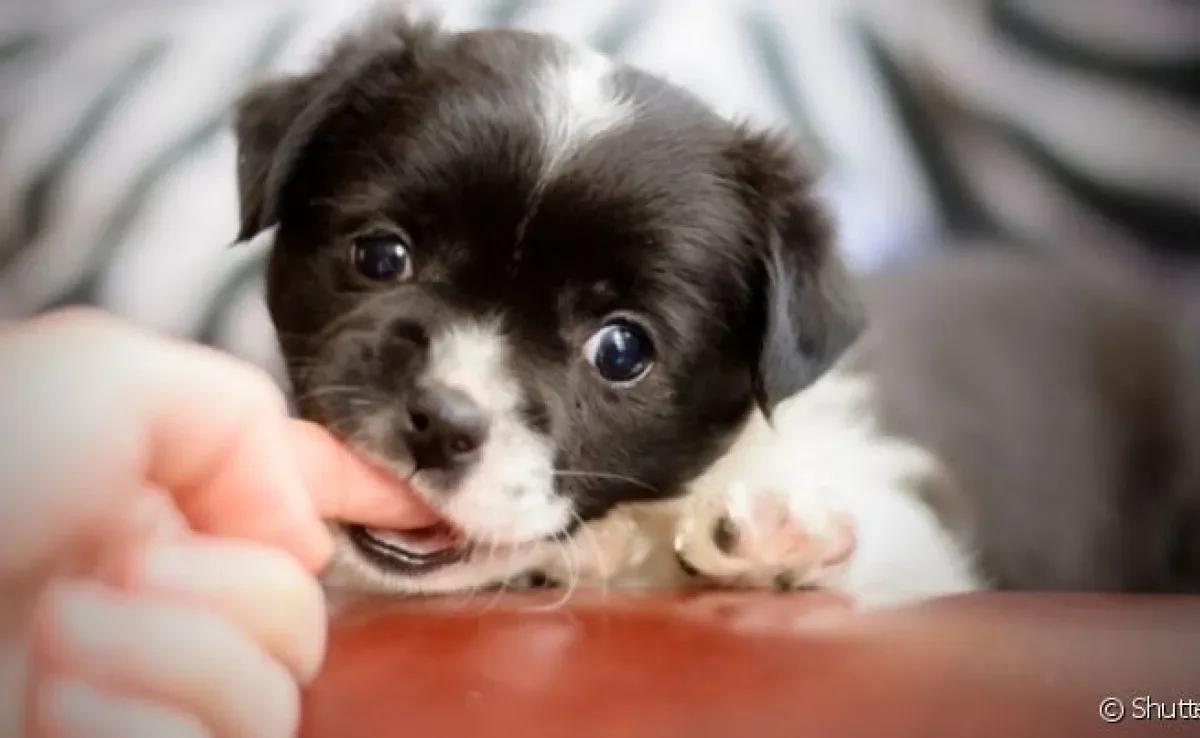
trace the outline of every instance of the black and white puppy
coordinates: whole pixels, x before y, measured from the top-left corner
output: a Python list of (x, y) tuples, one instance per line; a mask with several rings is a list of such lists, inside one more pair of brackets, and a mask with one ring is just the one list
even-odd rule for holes
[[(267, 297), (303, 415), (326, 425), (382, 467), (408, 479), (446, 522), (420, 532), (338, 527), (342, 551), (330, 583), (389, 592), (460, 591), (543, 573), (550, 578), (662, 587), (685, 583), (840, 590), (867, 607), (984, 588), (1156, 591), (1200, 591), (1200, 347), (1150, 285), (1128, 269), (1011, 254), (950, 257), (850, 286), (835, 253), (828, 224), (796, 148), (783, 138), (731, 123), (671, 84), (544, 35), (500, 30), (452, 33), (394, 18), (348, 38), (310, 75), (269, 82), (247, 95), (238, 112), (243, 238), (275, 228)], [(871, 323), (864, 333), (859, 296)]]
[[(268, 82), (245, 95), (237, 114), (243, 240), (275, 228), (267, 300), (303, 416), (327, 425), (377, 465), (407, 479), (446, 522), (427, 530), (402, 532), (340, 527), (341, 557), (330, 579), (335, 584), (396, 592), (459, 591), (504, 581), (552, 565), (582, 548), (569, 541), (622, 506), (675, 498), (729, 449), (747, 426), (823, 374), (860, 333), (860, 315), (802, 158), (787, 139), (727, 121), (687, 93), (655, 77), (544, 35), (504, 29), (453, 33), (393, 17), (344, 39), (312, 74)], [(657, 548), (671, 552), (671, 533)]]

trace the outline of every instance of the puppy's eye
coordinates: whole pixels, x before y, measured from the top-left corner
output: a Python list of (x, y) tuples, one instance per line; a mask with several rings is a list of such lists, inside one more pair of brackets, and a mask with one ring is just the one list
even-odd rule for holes
[(362, 276), (373, 281), (402, 281), (411, 277), (413, 270), (412, 258), (407, 240), (401, 236), (393, 234), (374, 234), (357, 237), (353, 242), (351, 248), (351, 259), (354, 269)]
[(643, 378), (650, 370), (654, 361), (654, 346), (645, 331), (635, 324), (624, 321), (615, 321), (606, 325), (590, 337), (583, 347), (584, 357), (597, 371), (603, 379), (614, 384), (631, 384)]

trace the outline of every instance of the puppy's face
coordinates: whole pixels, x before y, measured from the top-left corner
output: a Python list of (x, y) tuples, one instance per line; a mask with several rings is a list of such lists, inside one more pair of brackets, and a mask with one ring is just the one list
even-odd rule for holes
[(602, 516), (620, 503), (675, 495), (721, 453), (757, 402), (766, 408), (807, 384), (850, 343), (858, 327), (819, 211), (809, 198), (805, 174), (785, 143), (733, 126), (677, 88), (549, 37), (509, 30), (450, 34), (398, 20), (345, 41), (314, 75), (264, 84), (244, 98), (238, 118), (244, 238), (277, 225), (268, 279), (268, 300), (303, 417), (323, 423), (379, 465), (405, 478), (446, 520), (429, 530), (400, 532), (343, 527), (343, 564), (359, 583), (403, 590), (454, 590), (496, 582), (541, 564), (585, 522)]

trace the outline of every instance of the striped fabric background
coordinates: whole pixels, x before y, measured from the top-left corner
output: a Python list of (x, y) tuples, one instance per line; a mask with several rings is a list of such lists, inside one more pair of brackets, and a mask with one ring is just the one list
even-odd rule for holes
[[(612, 0), (425, 0), (450, 26), (511, 25), (557, 32), (674, 79), (731, 114), (800, 131), (821, 156), (826, 190), (842, 224), (842, 245), (854, 266), (866, 270), (936, 242), (939, 236), (993, 238), (1056, 248), (1130, 247), (1179, 257), (1200, 247), (1200, 3), (1177, 0)], [(68, 303), (95, 303), (158, 329), (206, 341), (275, 370), (275, 349), (261, 300), (262, 243), (230, 247), (237, 223), (233, 141), (227, 126), (230, 102), (247, 84), (268, 74), (304, 67), (332, 36), (375, 0), (41, 0), (0, 6), (0, 319), (11, 319)]]

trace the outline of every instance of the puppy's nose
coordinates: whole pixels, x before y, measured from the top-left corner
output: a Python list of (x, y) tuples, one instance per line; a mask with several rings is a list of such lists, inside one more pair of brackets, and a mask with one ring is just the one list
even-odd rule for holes
[(476, 457), (488, 434), (488, 418), (482, 409), (464, 392), (442, 385), (417, 387), (410, 395), (407, 406), (409, 424), (405, 436), (418, 469), (450, 470), (471, 463)]

